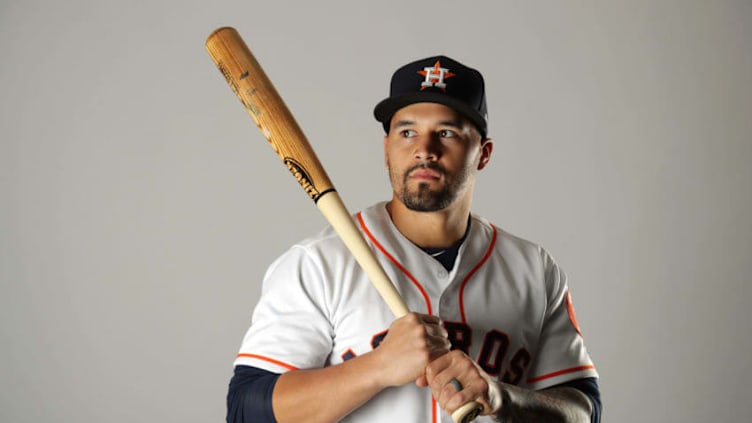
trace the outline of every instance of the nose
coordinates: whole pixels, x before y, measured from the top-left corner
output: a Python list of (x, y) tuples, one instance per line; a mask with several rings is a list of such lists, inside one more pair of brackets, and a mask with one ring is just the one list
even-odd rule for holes
[(437, 135), (430, 135), (417, 137), (419, 138), (415, 140), (414, 158), (419, 161), (437, 161), (441, 154), (441, 145)]

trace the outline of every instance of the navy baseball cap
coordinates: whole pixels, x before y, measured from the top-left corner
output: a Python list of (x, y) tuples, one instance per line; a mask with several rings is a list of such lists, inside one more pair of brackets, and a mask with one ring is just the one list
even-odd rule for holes
[(396, 70), (392, 76), (390, 88), (390, 96), (376, 105), (374, 112), (375, 119), (382, 123), (385, 131), (389, 131), (391, 119), (395, 112), (402, 108), (411, 104), (423, 102), (439, 103), (450, 107), (466, 117), (475, 124), (484, 140), (487, 134), (487, 109), (485, 93), (484, 80), (480, 72), (464, 65), (444, 55), (430, 57), (412, 62)]

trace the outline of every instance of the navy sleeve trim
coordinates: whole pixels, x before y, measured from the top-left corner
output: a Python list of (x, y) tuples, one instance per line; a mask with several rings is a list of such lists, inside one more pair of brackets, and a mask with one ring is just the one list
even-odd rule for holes
[(272, 392), (277, 380), (281, 375), (251, 366), (237, 365), (234, 370), (234, 374), (229, 384), (227, 399), (227, 414), (226, 419), (227, 423), (277, 423), (272, 408)]
[(600, 391), (597, 378), (582, 378), (554, 386), (557, 387), (568, 387), (576, 389), (580, 391), (588, 397), (592, 405), (591, 423), (600, 423), (602, 411), (602, 404), (600, 395)]

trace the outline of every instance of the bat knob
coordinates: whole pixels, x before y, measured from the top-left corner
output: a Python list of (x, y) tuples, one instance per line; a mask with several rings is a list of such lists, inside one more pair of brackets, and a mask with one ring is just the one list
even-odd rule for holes
[(470, 402), (465, 404), (457, 409), (452, 413), (452, 418), (455, 423), (468, 423), (472, 421), (477, 417), (478, 417), (483, 409), (481, 405), (475, 402)]

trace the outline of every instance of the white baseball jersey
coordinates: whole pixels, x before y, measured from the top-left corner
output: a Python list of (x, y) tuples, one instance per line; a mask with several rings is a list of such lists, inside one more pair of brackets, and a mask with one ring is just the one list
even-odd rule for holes
[[(587, 352), (574, 315), (565, 275), (546, 251), (539, 246), (500, 230), (481, 217), (472, 214), (469, 234), (460, 248), (454, 267), (449, 272), (436, 260), (409, 241), (394, 226), (382, 202), (356, 214), (358, 224), (411, 311), (437, 315), (445, 322), (454, 348), (461, 348), (494, 378), (530, 389), (539, 389), (584, 377), (597, 377), (597, 373)], [(272, 264), (265, 275), (261, 298), (254, 311), (251, 323), (234, 365), (248, 365), (279, 373), (297, 369), (319, 368), (337, 364), (372, 350), (383, 338), (394, 316), (335, 232), (330, 227), (318, 235), (293, 246)], [(419, 388), (412, 383), (401, 387), (386, 389), (342, 421), (349, 422), (451, 422), (451, 417), (439, 409), (428, 388)], [(491, 417), (479, 417), (476, 422), (492, 422)]]

